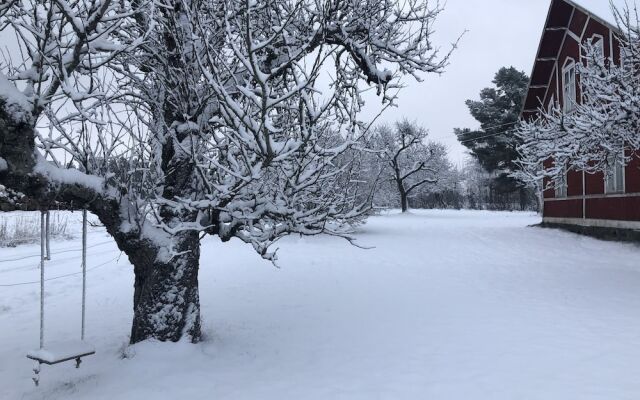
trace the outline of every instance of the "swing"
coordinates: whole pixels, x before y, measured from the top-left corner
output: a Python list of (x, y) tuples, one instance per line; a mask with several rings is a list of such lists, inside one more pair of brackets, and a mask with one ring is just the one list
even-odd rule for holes
[(53, 365), (72, 360), (76, 360), (76, 368), (79, 368), (81, 362), (83, 357), (95, 354), (95, 350), (93, 346), (84, 341), (85, 331), (85, 309), (86, 287), (86, 265), (87, 233), (87, 211), (83, 209), (82, 248), (82, 305), (81, 328), (80, 340), (76, 341), (68, 341), (44, 344), (44, 271), (45, 261), (51, 259), (49, 247), (49, 212), (44, 210), (41, 214), (41, 244), (40, 267), (40, 345), (38, 350), (31, 351), (27, 354), (27, 358), (34, 360), (35, 364), (33, 370), (36, 375), (32, 378), (36, 386), (38, 386), (40, 369), (42, 364)]

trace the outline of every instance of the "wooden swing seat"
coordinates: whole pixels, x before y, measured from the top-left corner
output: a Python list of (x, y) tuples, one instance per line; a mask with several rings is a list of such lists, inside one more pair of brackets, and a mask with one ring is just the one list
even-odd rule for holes
[(43, 364), (52, 365), (72, 360), (77, 360), (83, 357), (95, 354), (95, 348), (90, 344), (83, 341), (67, 341), (63, 342), (51, 343), (40, 349), (31, 351), (27, 354), (27, 358), (31, 359)]

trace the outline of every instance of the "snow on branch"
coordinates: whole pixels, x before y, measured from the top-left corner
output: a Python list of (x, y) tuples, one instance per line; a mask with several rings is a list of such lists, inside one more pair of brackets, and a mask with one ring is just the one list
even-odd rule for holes
[(516, 176), (535, 186), (547, 177), (548, 186), (565, 174), (567, 169), (583, 170), (590, 173), (605, 171), (616, 164), (627, 164), (640, 146), (640, 38), (636, 13), (628, 9), (615, 11), (618, 18), (620, 34), (616, 35), (615, 42), (620, 43), (620, 59), (603, 58), (601, 49), (593, 43), (585, 42), (583, 48), (583, 58), (577, 68), (582, 97), (571, 111), (566, 112), (556, 103), (545, 109), (539, 108), (539, 118), (521, 122), (515, 133), (524, 141), (519, 148), (520, 158), (519, 165), (521, 169)]
[[(91, 2), (54, 1), (45, 3), (34, 0), (28, 3), (16, 2), (0, 10), (1, 26), (18, 36), (22, 60), (6, 59), (0, 68), (11, 86), (21, 88), (37, 122), (33, 144), (46, 161), (33, 159), (32, 169), (54, 181), (70, 180), (96, 192), (100, 185), (104, 198), (117, 203), (117, 230), (166, 242), (194, 231), (218, 236), (224, 240), (238, 238), (252, 245), (264, 258), (275, 259), (268, 247), (285, 235), (326, 233), (350, 239), (349, 232), (368, 215), (371, 197), (359, 179), (360, 148), (370, 125), (360, 120), (364, 91), (372, 84), (385, 101), (393, 100), (402, 74), (420, 79), (423, 73), (441, 73), (448, 62), (448, 53), (441, 57), (432, 42), (433, 25), (442, 8), (423, 0), (396, 1), (224, 0), (151, 2), (103, 0)], [(429, 172), (428, 164), (416, 162), (405, 179)], [(327, 84), (320, 77), (328, 71), (333, 79)], [(182, 255), (182, 250), (167, 250), (165, 254)]]

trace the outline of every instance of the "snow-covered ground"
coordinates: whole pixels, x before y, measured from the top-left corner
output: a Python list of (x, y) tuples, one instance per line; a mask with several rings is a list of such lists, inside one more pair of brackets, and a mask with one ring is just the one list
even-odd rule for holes
[[(200, 280), (205, 340), (198, 345), (146, 343), (127, 348), (132, 311), (132, 268), (103, 231), (95, 228), (89, 235), (88, 340), (97, 347), (97, 355), (88, 357), (77, 371), (71, 363), (43, 368), (41, 387), (35, 388), (30, 380), (32, 364), (24, 355), (38, 344), (38, 285), (0, 286), (0, 399), (308, 399), (565, 400), (569, 399), (636, 400), (640, 398), (640, 250), (636, 245), (603, 242), (559, 231), (526, 227), (539, 221), (535, 215), (522, 213), (433, 211), (375, 217), (359, 233), (360, 244), (376, 248), (364, 251), (332, 237), (290, 238), (279, 244), (280, 270), (261, 260), (246, 245), (207, 239), (203, 247)], [(80, 305), (80, 274), (47, 281), (46, 340), (75, 339), (79, 333)], [(0, 285), (38, 281), (37, 258), (7, 261), (39, 253), (37, 244), (13, 249), (0, 248)], [(79, 240), (53, 243), (54, 259), (48, 265), (47, 275), (51, 278), (79, 272)]]

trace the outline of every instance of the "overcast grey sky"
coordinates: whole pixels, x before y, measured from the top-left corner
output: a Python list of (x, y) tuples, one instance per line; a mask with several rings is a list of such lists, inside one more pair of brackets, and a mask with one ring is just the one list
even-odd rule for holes
[[(476, 121), (470, 116), (464, 103), (466, 99), (476, 99), (481, 89), (490, 85), (495, 73), (501, 66), (513, 66), (530, 74), (551, 0), (449, 0), (437, 23), (435, 43), (444, 49), (463, 32), (468, 30), (451, 60), (451, 64), (442, 76), (428, 76), (421, 84), (408, 80), (409, 86), (400, 94), (399, 107), (389, 110), (383, 115), (382, 120), (391, 121), (404, 117), (417, 121), (430, 130), (432, 139), (440, 141), (449, 147), (451, 160), (457, 165), (462, 164), (466, 156), (466, 149), (458, 143), (453, 132), (454, 127), (478, 127)], [(612, 20), (608, 0), (578, 0), (577, 2), (601, 17)], [(614, 0), (617, 5), (623, 5), (625, 0)]]

